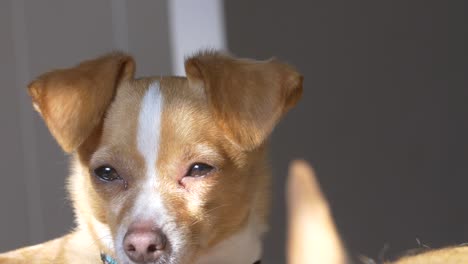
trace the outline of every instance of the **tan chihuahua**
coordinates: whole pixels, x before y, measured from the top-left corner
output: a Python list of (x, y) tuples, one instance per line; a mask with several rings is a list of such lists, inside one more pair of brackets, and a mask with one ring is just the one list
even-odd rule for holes
[(267, 138), (282, 116), (299, 101), (302, 91), (302, 76), (293, 68), (276, 60), (260, 61), (234, 58), (217, 52), (202, 52), (185, 60), (186, 77), (162, 77), (134, 78), (135, 61), (124, 53), (114, 53), (92, 60), (86, 61), (73, 68), (56, 70), (44, 74), (28, 86), (35, 108), (40, 114), (58, 143), (72, 158), (72, 172), (68, 182), (68, 187), (75, 213), (77, 226), (72, 233), (49, 242), (0, 255), (0, 263), (38, 263), (185, 264), (207, 264), (214, 263), (250, 264), (259, 262), (262, 254), (261, 237), (266, 230), (270, 188), (270, 174), (267, 158)]

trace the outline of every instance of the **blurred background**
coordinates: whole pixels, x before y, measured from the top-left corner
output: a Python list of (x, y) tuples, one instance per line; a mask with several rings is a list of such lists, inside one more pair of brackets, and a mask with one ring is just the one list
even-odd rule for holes
[(0, 158), (0, 252), (54, 238), (68, 232), (73, 226), (72, 212), (64, 188), (69, 162), (30, 105), (25, 86), (37, 75), (54, 68), (66, 67), (115, 49), (130, 52), (137, 60), (138, 76), (176, 74), (183, 75), (183, 58), (200, 48), (220, 48), (242, 57), (264, 59), (274, 56), (295, 65), (304, 76), (304, 97), (274, 131), (271, 142), (271, 158), (274, 170), (274, 192), (271, 231), (265, 238), (265, 263), (284, 263), (285, 220), (284, 211), (284, 183), (288, 162), (295, 157), (305, 158), (315, 166), (321, 183), (329, 200), (340, 232), (352, 254), (362, 254), (375, 258), (391, 258), (406, 250), (419, 247), (417, 240), (432, 248), (468, 242), (468, 138), (468, 2), (431, 0), (359, 1), (332, 0), (291, 1), (257, 0), (253, 1), (181, 0), (162, 1), (88, 0), (75, 1), (47, 0), (34, 1), (0, 0)]

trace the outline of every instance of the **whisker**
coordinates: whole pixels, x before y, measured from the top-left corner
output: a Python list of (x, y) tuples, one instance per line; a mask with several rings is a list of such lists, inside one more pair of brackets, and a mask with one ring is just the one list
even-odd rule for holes
[(204, 218), (207, 214), (212, 212), (218, 209), (229, 205), (230, 204), (222, 204), (222, 205), (212, 208), (207, 211), (198, 219), (197, 219), (188, 226), (192, 226), (204, 220)]
[(103, 244), (107, 244), (105, 243), (104, 243), (103, 239), (108, 238), (112, 238), (112, 236), (110, 235), (105, 235), (101, 237), (96, 238), (98, 239), (93, 240), (93, 242), (87, 247), (90, 248), (94, 246), (99, 242), (103, 242)]

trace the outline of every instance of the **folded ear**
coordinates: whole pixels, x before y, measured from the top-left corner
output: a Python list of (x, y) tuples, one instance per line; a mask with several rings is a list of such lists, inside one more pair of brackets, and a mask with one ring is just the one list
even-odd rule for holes
[(52, 134), (64, 151), (71, 152), (81, 145), (100, 123), (114, 96), (119, 83), (125, 80), (133, 79), (135, 68), (134, 60), (126, 54), (115, 52), (93, 60), (85, 61), (72, 68), (55, 70), (44, 74), (39, 77), (28, 86), (29, 93), (32, 98), (35, 109), (40, 113)]
[(190, 86), (196, 89), (202, 89), (207, 97), (216, 122), (224, 131), (230, 140), (245, 150), (251, 150), (262, 144), (284, 113), (296, 104), (302, 95), (302, 83), (303, 77), (293, 68), (276, 60), (260, 61), (233, 58), (223, 54), (206, 52), (185, 60), (185, 69)]

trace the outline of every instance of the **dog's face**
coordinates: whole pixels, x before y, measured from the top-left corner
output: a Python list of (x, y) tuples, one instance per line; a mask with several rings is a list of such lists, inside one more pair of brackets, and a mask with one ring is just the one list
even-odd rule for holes
[(78, 176), (72, 178), (70, 186), (79, 222), (90, 230), (101, 247), (117, 257), (119, 263), (193, 263), (193, 259), (208, 253), (209, 249), (254, 221), (260, 230), (265, 223), (268, 186), (267, 169), (264, 152), (265, 140), (281, 116), (298, 101), (302, 88), (302, 77), (288, 66), (274, 61), (260, 62), (236, 59), (215, 53), (204, 53), (186, 60), (187, 78), (169, 77), (133, 79), (134, 64), (131, 58), (122, 54), (115, 54), (84, 63), (72, 69), (56, 71), (43, 75), (29, 87), (35, 106), (44, 118), (49, 128), (65, 151), (76, 153), (76, 168)]
[(231, 144), (224, 136), (223, 132), (215, 123), (203, 98), (191, 91), (185, 80), (169, 78), (133, 81), (125, 84), (120, 88), (104, 122), (101, 142), (89, 162), (89, 172), (93, 188), (92, 192), (99, 194), (100, 202), (96, 211), (96, 216), (102, 214), (101, 222), (108, 224), (111, 229), (115, 246), (120, 259), (124, 259), (132, 243), (130, 235), (142, 229), (156, 229), (157, 234), (165, 245), (164, 258), (177, 259), (180, 255), (208, 248), (242, 227), (249, 215), (249, 210), (261, 179), (251, 175), (263, 175), (264, 161), (242, 151)]

